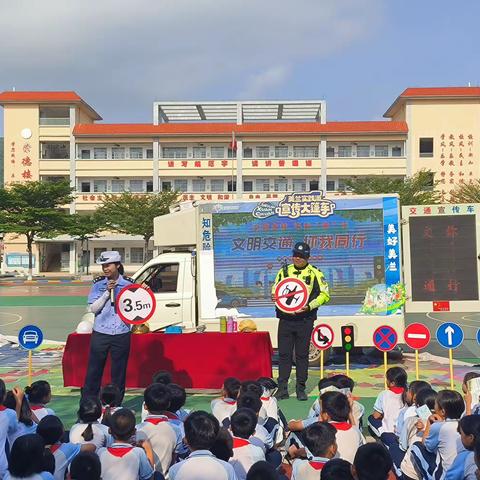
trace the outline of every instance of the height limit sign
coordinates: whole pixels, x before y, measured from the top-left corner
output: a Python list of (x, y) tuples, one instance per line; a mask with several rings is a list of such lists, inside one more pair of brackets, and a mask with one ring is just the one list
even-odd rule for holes
[(142, 324), (148, 321), (154, 314), (156, 306), (156, 300), (151, 290), (145, 288), (138, 284), (133, 284), (125, 287), (121, 290), (116, 299), (116, 310), (123, 321), (129, 324)]
[(287, 313), (293, 314), (305, 307), (308, 301), (308, 292), (306, 284), (302, 280), (295, 278), (286, 278), (279, 282), (275, 289), (275, 303), (278, 308), (284, 312)]

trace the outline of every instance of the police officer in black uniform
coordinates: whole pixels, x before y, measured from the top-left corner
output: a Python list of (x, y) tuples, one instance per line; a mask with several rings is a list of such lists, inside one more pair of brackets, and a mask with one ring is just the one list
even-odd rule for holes
[(277, 274), (272, 290), (272, 300), (275, 301), (275, 288), (278, 283), (286, 278), (298, 278), (306, 284), (309, 296), (307, 305), (295, 314), (286, 313), (276, 307), (276, 315), (279, 320), (278, 333), (279, 371), (278, 383), (279, 387), (276, 396), (279, 400), (289, 398), (288, 387), (288, 382), (292, 368), (293, 356), (295, 350), (296, 376), (296, 394), (298, 400), (305, 401), (309, 398), (305, 391), (308, 374), (308, 355), (311, 335), (319, 306), (329, 301), (330, 297), (327, 283), (322, 272), (314, 266), (309, 264), (310, 248), (308, 244), (303, 242), (299, 242), (295, 244), (292, 254), (294, 263), (288, 265), (284, 265)]

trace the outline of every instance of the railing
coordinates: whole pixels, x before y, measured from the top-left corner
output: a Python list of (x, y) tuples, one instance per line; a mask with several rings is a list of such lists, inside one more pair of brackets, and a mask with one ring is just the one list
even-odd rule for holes
[(58, 118), (49, 117), (45, 118), (46, 117), (40, 117), (39, 122), (40, 126), (69, 126), (70, 124), (70, 118), (66, 117)]

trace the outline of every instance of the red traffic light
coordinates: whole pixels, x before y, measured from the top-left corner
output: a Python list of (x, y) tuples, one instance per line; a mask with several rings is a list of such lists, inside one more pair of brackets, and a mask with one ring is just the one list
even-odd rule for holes
[(343, 332), (346, 335), (350, 335), (352, 332), (350, 327), (344, 327)]

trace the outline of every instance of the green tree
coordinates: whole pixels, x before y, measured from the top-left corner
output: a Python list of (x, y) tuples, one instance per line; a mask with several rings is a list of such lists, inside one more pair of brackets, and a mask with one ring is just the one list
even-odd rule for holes
[(154, 231), (154, 219), (155, 217), (169, 213), (169, 207), (177, 201), (178, 197), (178, 192), (170, 191), (166, 191), (155, 194), (140, 195), (129, 192), (125, 192), (120, 195), (105, 195), (102, 204), (97, 210), (97, 214), (105, 229), (109, 229), (125, 234), (142, 236), (145, 245), (144, 252), (144, 261), (146, 261), (149, 241), (153, 237)]
[(457, 185), (453, 192), (450, 195), (450, 203), (480, 203), (480, 180), (477, 179), (471, 183), (464, 183)]
[(50, 182), (34, 181), (25, 183), (15, 183), (5, 188), (0, 188), (0, 231), (25, 236), (29, 258), (28, 279), (32, 279), (33, 255), (33, 244), (36, 237), (45, 238), (51, 238), (67, 232), (69, 214), (65, 207), (72, 201), (72, 190), (68, 182)]
[(433, 174), (431, 171), (422, 169), (410, 177), (403, 179), (397, 179), (386, 176), (370, 176), (362, 178), (351, 178), (344, 181), (346, 185), (354, 194), (375, 194), (398, 193), (401, 205), (423, 205), (440, 203), (440, 194), (435, 188), (438, 182), (432, 182)]

